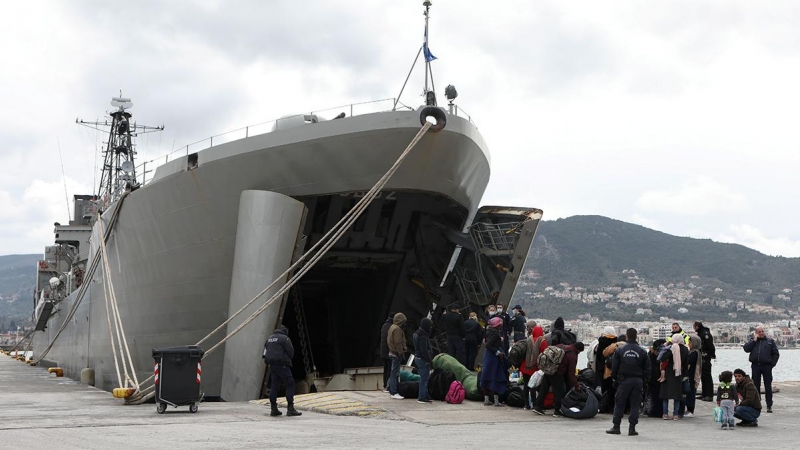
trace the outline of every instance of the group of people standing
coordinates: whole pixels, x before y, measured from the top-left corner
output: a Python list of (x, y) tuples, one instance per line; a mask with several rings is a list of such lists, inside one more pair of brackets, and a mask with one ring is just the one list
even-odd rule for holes
[[(694, 322), (695, 335), (686, 334), (676, 322), (672, 324), (673, 335), (669, 338), (656, 340), (646, 354), (640, 345), (630, 346), (635, 342), (636, 330), (628, 329), (625, 343), (620, 343), (621, 338), (613, 338), (613, 329), (607, 329), (598, 341), (595, 353), (595, 368), (602, 367), (611, 356), (611, 373), (603, 376), (601, 388), (615, 399), (613, 425), (608, 434), (620, 434), (619, 425), (626, 406), (630, 408), (630, 435), (634, 435), (639, 413), (639, 403), (643, 405), (644, 413), (650, 416), (676, 421), (693, 416), (696, 400), (715, 401), (722, 410), (720, 420), (722, 429), (732, 429), (736, 426), (757, 427), (762, 408), (760, 394), (760, 379), (764, 377), (767, 408), (767, 413), (772, 413), (772, 368), (777, 364), (779, 353), (774, 341), (766, 336), (762, 326), (756, 327), (752, 337), (742, 348), (748, 354), (753, 374), (752, 380), (744, 370), (724, 371), (720, 374), (718, 388), (714, 397), (714, 385), (711, 379), (711, 360), (716, 358), (713, 340), (709, 329), (700, 322)], [(626, 359), (635, 360), (641, 371), (618, 372), (615, 367), (624, 367)], [(622, 389), (623, 383), (632, 376), (638, 388)], [(672, 414), (669, 408), (669, 401), (673, 402)], [(734, 417), (742, 420), (734, 425)], [(698, 389), (702, 382), (702, 389), (697, 396)], [(731, 384), (735, 377), (736, 385)]]

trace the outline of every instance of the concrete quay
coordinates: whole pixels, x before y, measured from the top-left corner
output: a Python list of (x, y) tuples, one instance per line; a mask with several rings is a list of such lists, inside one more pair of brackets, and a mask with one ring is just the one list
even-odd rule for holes
[(733, 431), (721, 431), (711, 420), (712, 403), (698, 402), (695, 418), (675, 422), (643, 418), (637, 427), (641, 436), (626, 437), (627, 422), (623, 422), (623, 436), (606, 435), (604, 431), (610, 427), (611, 415), (601, 415), (585, 421), (540, 416), (517, 408), (486, 407), (478, 402), (450, 405), (440, 402), (424, 405), (412, 400), (393, 400), (383, 392), (343, 392), (310, 394), (296, 398), (297, 408), (305, 411), (301, 417), (269, 417), (263, 402), (202, 403), (197, 414), (190, 414), (187, 408), (169, 408), (164, 415), (157, 414), (154, 405), (124, 406), (109, 393), (48, 373), (44, 368), (34, 367), (0, 355), (0, 440), (2, 448), (129, 449), (164, 447), (172, 449), (271, 448), (492, 448), (530, 445), (539, 448), (656, 448), (680, 446), (705, 448), (796, 448), (797, 437), (793, 433), (797, 427), (800, 410), (800, 383), (780, 383), (781, 392), (775, 395), (774, 414), (762, 414), (758, 428), (740, 428)]

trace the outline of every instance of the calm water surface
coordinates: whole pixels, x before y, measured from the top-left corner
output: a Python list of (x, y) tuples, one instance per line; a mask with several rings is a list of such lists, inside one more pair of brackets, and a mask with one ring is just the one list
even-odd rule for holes
[[(750, 356), (741, 349), (726, 348), (717, 350), (717, 359), (712, 362), (712, 376), (715, 383), (718, 381), (718, 375), (723, 371), (728, 370), (732, 371), (739, 367), (749, 374), (751, 374), (750, 364), (748, 358)], [(780, 358), (777, 365), (773, 370), (773, 381), (777, 382), (786, 381), (800, 381), (800, 349), (779, 349), (780, 353)], [(578, 367), (586, 367), (587, 361), (585, 351), (579, 355)]]

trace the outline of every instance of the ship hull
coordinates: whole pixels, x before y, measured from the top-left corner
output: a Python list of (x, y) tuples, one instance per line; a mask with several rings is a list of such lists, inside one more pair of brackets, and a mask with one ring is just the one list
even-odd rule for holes
[[(107, 242), (109, 274), (99, 267), (72, 319), (44, 359), (46, 363), (64, 368), (67, 375), (77, 379), (82, 368), (93, 367), (97, 386), (111, 391), (118, 383), (109, 334), (103, 278), (111, 279), (139, 381), (150, 375), (152, 367), (151, 349), (197, 343), (228, 317), (239, 202), (243, 190), (271, 191), (302, 200), (327, 195), (355, 196), (370, 189), (402, 152), (419, 129), (418, 113), (412, 111), (380, 113), (315, 124), (243, 139), (209, 149), (170, 162), (158, 168), (153, 181), (125, 196), (117, 220)], [(461, 227), (468, 225), (489, 180), (489, 158), (485, 144), (472, 123), (453, 116), (444, 132), (426, 134), (384, 189), (385, 196), (422, 195), (458, 212)], [(203, 388), (206, 396), (220, 396), (224, 348), (203, 360)], [(51, 342), (76, 298), (74, 293), (58, 305), (45, 331), (35, 333), (34, 350), (37, 355)], [(96, 258), (100, 232), (96, 223), (89, 255)], [(225, 333), (219, 333), (204, 346), (215, 343)], [(113, 206), (103, 215), (105, 223), (113, 210)], [(241, 358), (259, 358), (259, 352)]]

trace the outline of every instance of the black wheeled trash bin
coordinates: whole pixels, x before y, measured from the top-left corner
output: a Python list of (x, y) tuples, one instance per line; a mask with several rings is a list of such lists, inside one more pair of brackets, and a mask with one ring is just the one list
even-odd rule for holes
[(202, 398), (201, 385), (201, 361), (205, 351), (199, 346), (191, 346), (178, 346), (152, 350), (152, 355), (155, 361), (154, 372), (155, 395), (156, 409), (159, 414), (163, 414), (168, 404), (174, 407), (189, 405), (190, 412), (195, 413)]

